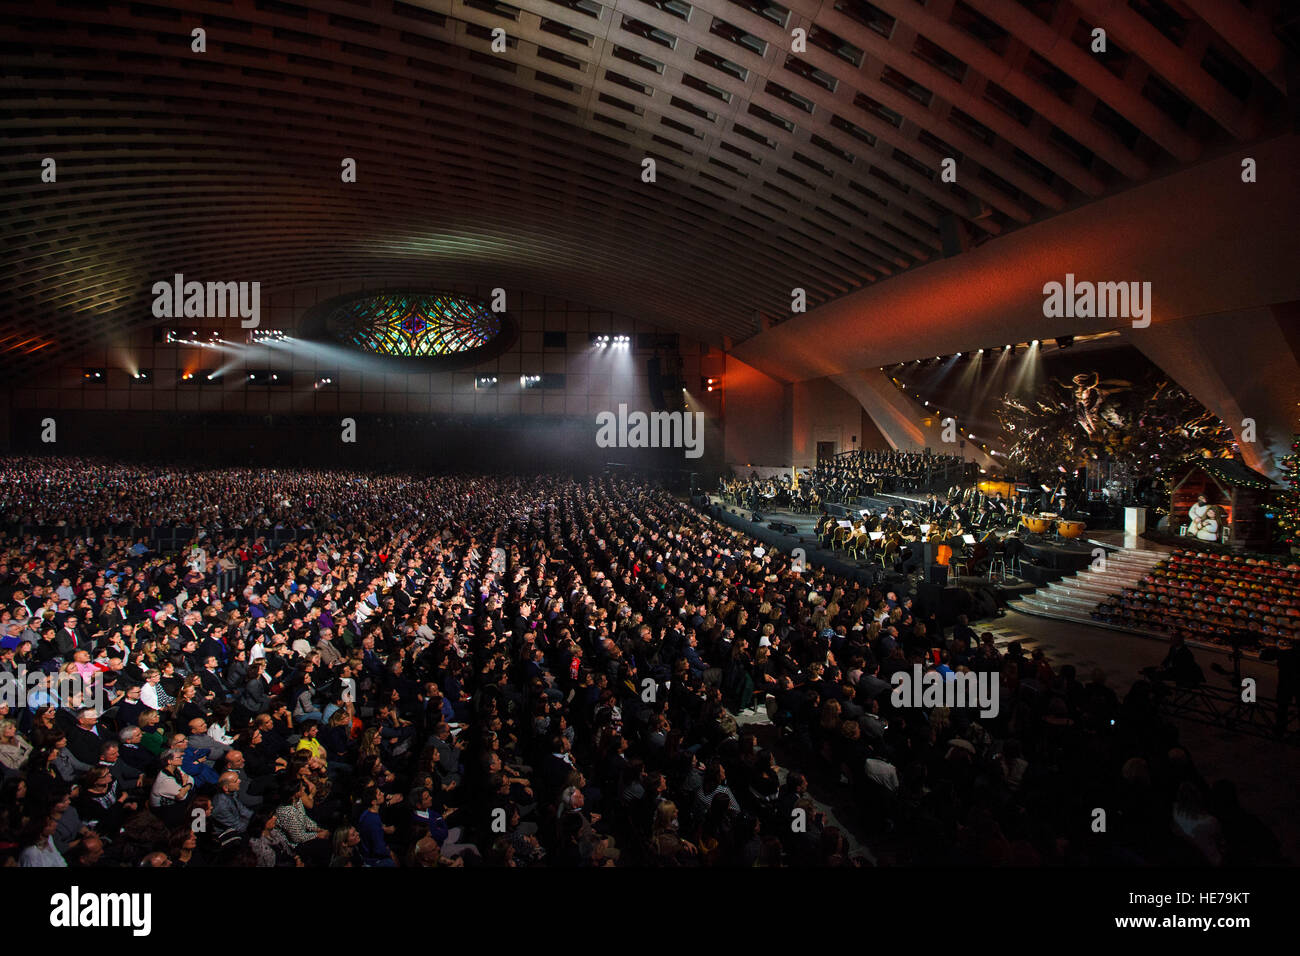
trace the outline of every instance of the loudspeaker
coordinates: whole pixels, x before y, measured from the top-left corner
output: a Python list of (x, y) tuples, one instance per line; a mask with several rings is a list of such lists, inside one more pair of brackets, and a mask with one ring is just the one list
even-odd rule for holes
[(948, 567), (939, 565), (930, 565), (928, 569), (928, 580), (931, 585), (942, 587), (947, 586), (949, 570)]
[(974, 602), (971, 595), (967, 590), (957, 587), (946, 587), (922, 582), (918, 585), (916, 602), (917, 617), (923, 619), (932, 614), (936, 615), (942, 625), (947, 626), (955, 622), (957, 617), (962, 614), (971, 615)]
[(658, 411), (667, 411), (664, 398), (662, 377), (659, 357), (647, 359), (646, 365), (647, 371), (647, 384), (650, 400), (654, 409)]
[(917, 586), (916, 600), (915, 604), (922, 618), (933, 612), (937, 613), (942, 605), (943, 587), (925, 582), (919, 582)]
[(972, 593), (974, 618), (992, 617), (997, 615), (999, 604), (998, 596), (992, 587), (981, 586)]

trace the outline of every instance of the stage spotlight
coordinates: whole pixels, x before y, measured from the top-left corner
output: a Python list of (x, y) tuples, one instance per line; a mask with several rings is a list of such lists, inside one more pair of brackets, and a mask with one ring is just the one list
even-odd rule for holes
[(497, 386), (498, 380), (496, 376), (478, 376), (475, 381), (475, 388), (480, 390), (493, 388)]
[(259, 328), (249, 332), (247, 340), (249, 344), (261, 344), (281, 341), (285, 339), (286, 335), (283, 330), (271, 329), (263, 329)]
[(956, 354), (955, 352), (955, 357), (962, 357), (963, 352), (957, 352)]
[(138, 369), (132, 376), (132, 380), (139, 382), (148, 382), (152, 380), (152, 371), (148, 369)]
[(283, 377), (277, 371), (263, 369), (249, 372), (247, 380), (249, 384), (265, 386), (276, 385), (291, 385), (291, 375), (287, 370)]
[(520, 375), (520, 384), (522, 388), (535, 388), (539, 386), (541, 381), (541, 376), (536, 374), (531, 375)]
[(985, 350), (984, 348), (979, 348), (977, 354), (983, 354)]
[(1008, 351), (1012, 349), (1013, 345), (1008, 344), (1004, 346), (1004, 351)]
[(83, 370), (83, 379), (93, 383), (103, 383), (105, 380), (105, 371), (101, 368), (88, 368)]
[(1039, 340), (1036, 339), (1031, 342), (1031, 346), (1036, 348), (1040, 344)]

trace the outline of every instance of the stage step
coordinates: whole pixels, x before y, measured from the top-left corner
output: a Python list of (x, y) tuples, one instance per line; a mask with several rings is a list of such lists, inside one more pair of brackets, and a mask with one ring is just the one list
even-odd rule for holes
[[(1125, 559), (1116, 559), (1108, 555), (1104, 558), (1103, 567), (1098, 570), (1105, 571), (1114, 570), (1131, 571), (1135, 570), (1148, 571), (1159, 562), (1145, 561), (1132, 561)], [(1089, 568), (1093, 567), (1090, 562)]]
[(1118, 549), (1107, 552), (1104, 569), (1095, 569), (1091, 566), (1010, 602), (1009, 606), (1025, 613), (1061, 620), (1097, 625), (1090, 615), (1094, 609), (1113, 595), (1119, 595), (1127, 588), (1136, 587), (1155, 565), (1169, 557), (1166, 552)]
[(1049, 592), (1064, 594), (1064, 596), (1090, 600), (1094, 606), (1102, 601), (1113, 592), (1108, 588), (1068, 579), (1054, 582), (1046, 588), (1040, 590), (1043, 594)]
[(1096, 606), (1097, 602), (1087, 598), (1081, 598), (1058, 591), (1044, 589), (1022, 597), (1016, 607), (1023, 610), (1027, 607), (1038, 607), (1046, 610), (1069, 611), (1075, 611), (1087, 617)]

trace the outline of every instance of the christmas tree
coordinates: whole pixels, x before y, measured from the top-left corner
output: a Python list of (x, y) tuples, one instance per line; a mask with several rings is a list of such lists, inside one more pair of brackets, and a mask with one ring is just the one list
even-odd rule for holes
[(1282, 542), (1287, 546), (1293, 548), (1300, 546), (1300, 433), (1293, 436), (1291, 451), (1281, 459), (1285, 487), (1278, 497), (1278, 526)]

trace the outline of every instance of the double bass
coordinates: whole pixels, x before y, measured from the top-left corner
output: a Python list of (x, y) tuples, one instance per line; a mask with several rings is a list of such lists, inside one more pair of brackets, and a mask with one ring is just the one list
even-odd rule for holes
[(991, 545), (997, 542), (996, 530), (989, 529), (978, 541), (973, 547), (970, 563), (973, 567), (983, 560), (991, 559), (992, 553), (992, 549)]

